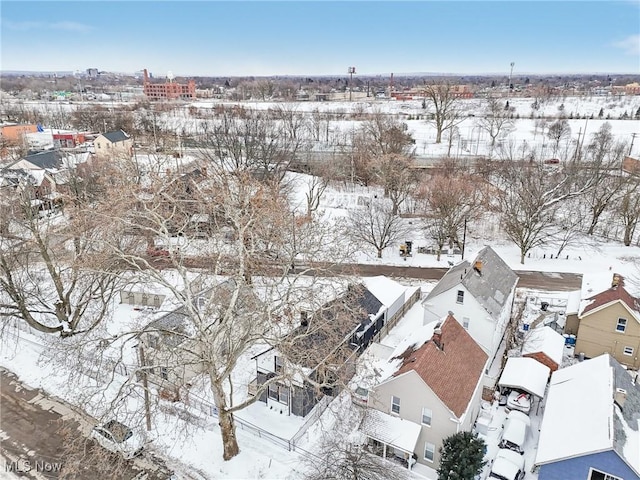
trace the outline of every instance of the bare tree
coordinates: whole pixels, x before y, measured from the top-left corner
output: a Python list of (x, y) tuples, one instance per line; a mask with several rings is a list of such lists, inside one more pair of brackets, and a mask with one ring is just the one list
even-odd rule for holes
[(524, 264), (526, 254), (532, 249), (545, 244), (554, 238), (557, 226), (557, 210), (566, 200), (584, 195), (593, 187), (594, 180), (583, 172), (583, 165), (578, 162), (571, 162), (550, 170), (540, 161), (524, 162), (506, 161), (501, 163), (496, 170), (500, 192), (495, 196), (498, 209), (501, 214), (501, 221), (506, 234), (519, 248), (521, 253), (520, 262)]
[(460, 234), (466, 221), (473, 221), (480, 211), (482, 203), (482, 192), (477, 182), (465, 174), (437, 174), (423, 181), (420, 187), (419, 197), (421, 198), (421, 212), (427, 223), (427, 234), (429, 238), (433, 239), (438, 247), (437, 255), (439, 260), (443, 246), (448, 242), (450, 247), (454, 245), (461, 246)]
[(479, 127), (487, 133), (491, 139), (491, 147), (494, 147), (497, 139), (500, 133), (511, 128), (514, 122), (510, 119), (510, 113), (503, 108), (497, 98), (490, 97), (482, 117), (478, 121)]
[(558, 151), (559, 147), (561, 141), (569, 137), (571, 133), (571, 129), (567, 120), (565, 119), (560, 119), (550, 125), (547, 130), (547, 135), (549, 139), (553, 141), (554, 146), (553, 150), (554, 154)]
[(78, 208), (83, 203), (67, 196), (65, 202), (66, 216), (50, 216), (54, 211), (39, 209), (46, 204), (39, 199), (33, 186), (25, 185), (21, 191), (16, 191), (8, 201), (13, 212), (3, 211), (3, 227), (0, 231), (0, 316), (7, 320), (16, 319), (43, 333), (58, 334), (66, 337), (89, 331), (110, 315), (111, 301), (121, 285), (118, 273), (121, 269), (117, 261), (103, 246), (103, 240), (113, 235), (124, 244), (126, 239), (97, 220), (91, 208)]
[[(183, 175), (160, 176), (148, 179), (143, 187), (134, 185), (112, 192), (111, 200), (118, 208), (100, 213), (100, 219), (135, 233), (135, 246), (125, 249), (113, 242), (106, 242), (117, 258), (140, 278), (159, 285), (170, 292), (179, 307), (170, 323), (149, 324), (140, 335), (148, 350), (158, 341), (163, 345), (162, 353), (148, 354), (140, 372), (163, 368), (167, 369), (168, 381), (181, 384), (185, 371), (205, 375), (217, 411), (226, 461), (240, 452), (235, 431), (234, 413), (254, 402), (270, 385), (296, 374), (293, 370), (276, 376), (259, 386), (255, 396), (239, 399), (233, 395), (238, 382), (232, 377), (236, 368), (256, 346), (281, 346), (288, 333), (299, 325), (297, 312), (302, 296), (312, 305), (327, 298), (312, 294), (315, 277), (305, 277), (306, 267), (294, 272), (295, 261), (321, 269), (319, 260), (332, 264), (349, 252), (325, 225), (308, 221), (300, 222), (290, 210), (278, 183), (255, 179), (248, 171), (199, 170)], [(196, 234), (193, 224), (195, 218), (206, 224), (206, 239)], [(166, 277), (162, 271), (171, 267), (179, 282)], [(313, 335), (320, 327), (310, 323), (313, 328), (298, 335)], [(220, 281), (218, 276), (223, 274), (226, 280)]]
[(425, 85), (425, 95), (428, 102), (432, 105), (434, 109), (432, 122), (436, 128), (436, 143), (441, 143), (443, 133), (461, 123), (464, 119), (463, 113), (455, 93), (455, 85), (448, 82), (432, 83)]
[(349, 215), (349, 231), (354, 239), (362, 243), (370, 245), (376, 249), (378, 259), (382, 257), (382, 253), (384, 249), (402, 239), (408, 232), (407, 228), (402, 219), (393, 213), (393, 207), (386, 200), (375, 199), (369, 199), (368, 205), (352, 210)]
[(373, 168), (375, 173), (376, 183), (383, 186), (385, 195), (392, 201), (392, 214), (397, 215), (400, 207), (407, 199), (414, 190), (417, 180), (417, 174), (413, 167), (414, 163), (412, 158), (395, 154), (388, 154), (377, 158), (374, 163)]
[(640, 181), (636, 178), (626, 183), (624, 188), (621, 193), (621, 197), (618, 206), (618, 213), (622, 223), (624, 230), (623, 242), (625, 246), (630, 246), (633, 240), (636, 228), (640, 219)]

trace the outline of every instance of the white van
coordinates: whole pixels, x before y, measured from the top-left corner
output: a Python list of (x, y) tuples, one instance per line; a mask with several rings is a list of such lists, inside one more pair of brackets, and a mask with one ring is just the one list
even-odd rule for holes
[(520, 454), (524, 454), (524, 444), (528, 427), (530, 427), (530, 420), (528, 416), (520, 411), (512, 410), (507, 416), (503, 426), (502, 438), (499, 443), (499, 448), (511, 450)]
[(513, 451), (504, 449), (500, 449), (496, 457), (493, 462), (488, 479), (509, 480), (522, 480), (525, 474), (525, 464), (523, 456)]

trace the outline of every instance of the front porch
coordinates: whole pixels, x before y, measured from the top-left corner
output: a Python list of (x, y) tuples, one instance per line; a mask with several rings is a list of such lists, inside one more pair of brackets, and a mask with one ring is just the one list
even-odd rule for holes
[(416, 463), (415, 448), (422, 427), (416, 423), (372, 409), (368, 409), (359, 429), (367, 438), (366, 450), (388, 460), (395, 462), (409, 469)]

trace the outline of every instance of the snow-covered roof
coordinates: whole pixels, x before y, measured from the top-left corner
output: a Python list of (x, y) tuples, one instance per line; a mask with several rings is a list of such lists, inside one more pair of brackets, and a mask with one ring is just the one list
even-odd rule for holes
[(470, 293), (487, 311), (491, 316), (497, 316), (502, 310), (518, 280), (517, 276), (513, 271), (492, 248), (487, 246), (480, 251), (472, 263), (464, 261), (450, 269), (427, 296), (424, 301), (427, 302), (441, 294), (459, 285), (463, 285)]
[(587, 454), (607, 450), (613, 448), (613, 423), (612, 376), (608, 353), (556, 371), (552, 376), (541, 427), (538, 449), (535, 463), (539, 465)]
[(512, 357), (507, 360), (505, 367), (498, 383), (499, 386), (511, 388), (516, 388), (530, 393), (540, 398), (543, 398), (548, 378), (549, 378), (550, 369), (533, 358), (523, 357)]
[(374, 277), (364, 277), (363, 282), (368, 290), (386, 307), (390, 306), (399, 298), (405, 295), (406, 289), (408, 288), (385, 276), (376, 276)]
[(522, 350), (522, 356), (539, 352), (543, 353), (559, 366), (561, 365), (564, 351), (564, 337), (555, 331), (550, 327), (542, 325), (531, 330), (526, 334)]
[(387, 414), (374, 409), (367, 409), (359, 430), (369, 437), (392, 446), (409, 453), (413, 453), (421, 431), (422, 427), (414, 422)]

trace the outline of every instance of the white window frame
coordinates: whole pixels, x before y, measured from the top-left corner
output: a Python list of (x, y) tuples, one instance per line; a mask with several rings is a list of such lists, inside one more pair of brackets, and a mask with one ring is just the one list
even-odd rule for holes
[(633, 356), (634, 350), (634, 348), (629, 346), (625, 346), (623, 350), (623, 354), (629, 356)]
[(456, 301), (457, 304), (463, 304), (464, 302), (464, 290), (457, 290), (457, 294)]
[[(627, 323), (627, 319), (620, 317), (619, 317), (616, 324), (615, 331), (619, 333), (624, 333), (626, 330)], [(622, 329), (618, 328), (622, 325)]]
[[(399, 415), (400, 413), (400, 398), (393, 395), (391, 397), (391, 414)], [(397, 407), (397, 411), (394, 411), (394, 406)], [(393, 401), (397, 399), (397, 402)]]
[(462, 325), (465, 330), (468, 330), (470, 321), (469, 317), (463, 317), (463, 323)]
[[(435, 458), (435, 445), (429, 442), (425, 442), (424, 451), (424, 460), (429, 461), (427, 462), (433, 463)], [(429, 458), (427, 455), (428, 452), (430, 452), (432, 458)], [(427, 447), (431, 447), (430, 449)]]
[[(421, 421), (422, 425), (428, 426), (430, 427), (432, 423), (433, 414), (432, 410), (426, 407), (422, 407), (422, 414)], [(427, 417), (428, 417), (428, 422), (425, 422), (425, 416)], [(429, 414), (425, 415), (425, 411)]]
[(600, 474), (604, 475), (604, 480), (623, 480), (622, 478), (612, 475), (597, 469), (594, 469), (592, 466), (589, 470), (589, 474), (587, 480), (591, 480), (593, 472), (596, 472)]

